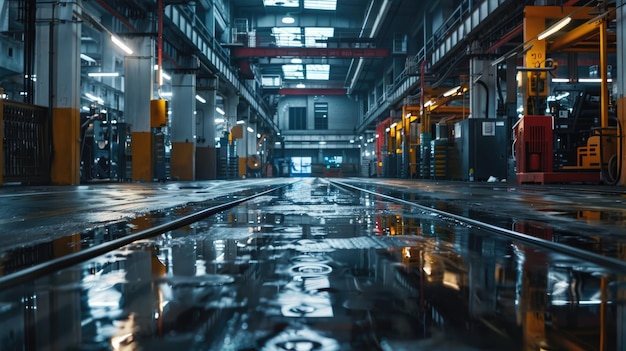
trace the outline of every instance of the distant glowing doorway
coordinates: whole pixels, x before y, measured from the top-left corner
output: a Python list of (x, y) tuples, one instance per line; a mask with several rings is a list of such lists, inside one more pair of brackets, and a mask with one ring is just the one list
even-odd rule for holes
[(291, 163), (292, 161), (291, 170), (291, 175), (295, 177), (304, 177), (311, 176), (312, 169), (311, 165), (312, 165), (312, 157), (291, 157)]

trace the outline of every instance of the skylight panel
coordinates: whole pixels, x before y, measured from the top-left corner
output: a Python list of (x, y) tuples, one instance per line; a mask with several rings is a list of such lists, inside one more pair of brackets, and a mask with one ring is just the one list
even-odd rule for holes
[(264, 6), (271, 6), (292, 7), (299, 7), (300, 3), (299, 5), (300, 0), (264, 0)]
[(303, 65), (296, 65), (288, 64), (282, 66), (283, 71), (284, 79), (304, 79), (304, 69)]
[(305, 39), (305, 47), (326, 47), (327, 43), (323, 42), (321, 43), (316, 42), (316, 40), (321, 39), (327, 39), (334, 36), (334, 28), (330, 27), (304, 27)]
[(336, 9), (336, 5), (337, 1), (335, 0), (304, 0), (304, 8), (307, 9), (324, 10), (335, 11)]
[(306, 64), (306, 79), (315, 80), (329, 80), (329, 76), (330, 64)]
[(280, 47), (285, 47), (302, 46), (302, 36), (300, 27), (273, 27), (272, 32), (276, 45)]

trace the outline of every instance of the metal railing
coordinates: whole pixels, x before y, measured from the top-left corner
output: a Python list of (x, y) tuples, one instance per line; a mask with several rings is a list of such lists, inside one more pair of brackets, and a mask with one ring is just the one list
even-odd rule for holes
[(50, 181), (51, 142), (49, 113), (47, 108), (13, 101), (0, 100), (0, 120), (2, 124), (2, 131), (3, 141), (1, 149), (2, 175), (0, 182), (45, 183)]

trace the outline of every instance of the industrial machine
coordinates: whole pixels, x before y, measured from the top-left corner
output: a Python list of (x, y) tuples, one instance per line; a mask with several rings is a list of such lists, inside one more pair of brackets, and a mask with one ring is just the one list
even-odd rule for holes
[(235, 179), (239, 178), (239, 165), (238, 156), (236, 150), (236, 138), (233, 137), (231, 133), (224, 132), (222, 137), (220, 139), (220, 146), (217, 153), (217, 175), (218, 179)]
[(524, 116), (515, 126), (515, 147), (518, 183), (575, 182), (587, 182), (596, 183), (617, 178), (616, 167), (618, 133), (615, 115), (609, 115), (609, 127), (601, 127), (600, 115), (601, 105), (600, 86), (596, 84), (559, 84), (554, 87), (552, 94), (547, 99), (550, 115), (544, 116)]
[(122, 181), (127, 180), (131, 176), (127, 169), (130, 165), (127, 156), (130, 143), (130, 135), (126, 123), (118, 122), (117, 119), (106, 113), (102, 113), (98, 108), (92, 108), (89, 113), (85, 113), (81, 114), (81, 124), (80, 129), (81, 135), (80, 158), (80, 176), (81, 182), (86, 182), (96, 180), (109, 180)]
[[(599, 151), (592, 148), (599, 146), (598, 128), (600, 128), (600, 86), (588, 84), (567, 84), (565, 85), (556, 85), (552, 95), (548, 99), (550, 113), (554, 119), (554, 169), (584, 168), (598, 169), (601, 161)], [(581, 154), (581, 148), (587, 148), (586, 154)]]

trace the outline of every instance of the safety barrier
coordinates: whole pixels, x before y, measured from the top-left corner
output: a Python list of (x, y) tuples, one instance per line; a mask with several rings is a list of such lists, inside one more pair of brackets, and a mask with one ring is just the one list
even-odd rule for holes
[(33, 183), (49, 183), (50, 177), (51, 143), (49, 114), (47, 108), (13, 101), (0, 100), (0, 131), (3, 137), (3, 142), (0, 146), (0, 162), (2, 166), (2, 174), (0, 178), (0, 184), (10, 182)]

